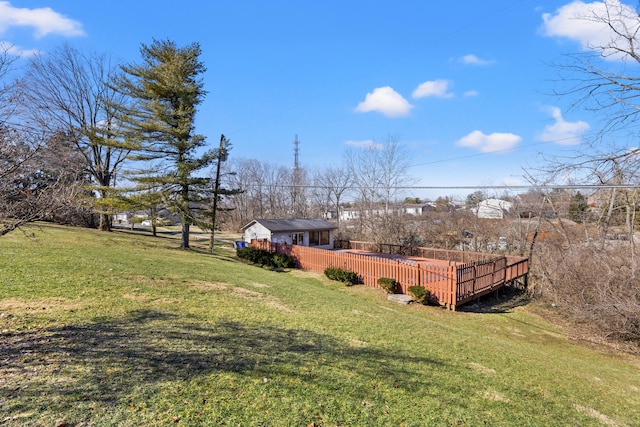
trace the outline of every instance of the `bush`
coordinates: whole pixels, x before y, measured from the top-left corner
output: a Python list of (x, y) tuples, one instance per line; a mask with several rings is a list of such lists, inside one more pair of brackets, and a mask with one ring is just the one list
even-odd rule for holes
[(295, 258), (285, 254), (275, 253), (266, 250), (250, 247), (237, 249), (236, 253), (239, 258), (244, 259), (253, 263), (275, 268), (294, 268), (296, 264)]
[(397, 288), (397, 282), (392, 278), (382, 277), (377, 280), (378, 287), (379, 285), (385, 292), (389, 294), (393, 294), (396, 292)]
[(296, 268), (296, 261), (293, 257), (286, 254), (274, 253), (272, 259), (272, 266), (278, 268)]
[(253, 263), (264, 265), (270, 265), (272, 256), (271, 252), (265, 250), (252, 247), (239, 248), (236, 253), (239, 258), (244, 259)]
[(347, 286), (355, 284), (358, 282), (358, 278), (357, 273), (349, 270), (344, 270), (339, 268), (333, 267), (329, 267), (324, 270), (325, 276), (332, 280), (340, 281), (346, 284)]
[(430, 297), (430, 291), (426, 289), (421, 286), (408, 286), (408, 291), (414, 301), (424, 305), (428, 304)]

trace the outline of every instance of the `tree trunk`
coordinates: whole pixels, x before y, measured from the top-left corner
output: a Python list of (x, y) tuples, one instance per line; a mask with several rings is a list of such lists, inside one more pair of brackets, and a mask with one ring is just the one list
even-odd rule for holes
[(111, 216), (107, 213), (101, 213), (99, 219), (99, 230), (102, 231), (111, 231)]
[(181, 248), (182, 249), (188, 249), (190, 248), (189, 241), (190, 228), (190, 224), (186, 222), (183, 222), (182, 227)]

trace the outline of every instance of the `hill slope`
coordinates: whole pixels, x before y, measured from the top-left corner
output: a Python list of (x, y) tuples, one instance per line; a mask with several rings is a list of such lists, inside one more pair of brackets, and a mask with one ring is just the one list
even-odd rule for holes
[(404, 306), (388, 302), (382, 292), (361, 286), (347, 288), (314, 274), (297, 271), (275, 272), (240, 263), (233, 257), (177, 250), (175, 242), (118, 232), (108, 233), (45, 225), (32, 238), (17, 232), (0, 240), (0, 425), (47, 425), (177, 425), (362, 426), (382, 425), (547, 426), (586, 425), (640, 426), (640, 360), (628, 355), (610, 355), (571, 342), (558, 330), (521, 307), (505, 313), (486, 314), (451, 312), (434, 307)]

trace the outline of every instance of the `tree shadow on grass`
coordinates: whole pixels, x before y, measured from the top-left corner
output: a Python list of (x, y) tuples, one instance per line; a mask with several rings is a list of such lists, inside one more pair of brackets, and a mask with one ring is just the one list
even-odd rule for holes
[[(230, 372), (259, 378), (277, 376), (304, 377), (305, 381), (316, 379), (314, 386), (335, 389), (337, 381), (345, 387), (345, 398), (358, 398), (360, 392), (349, 386), (350, 379), (340, 373), (374, 378), (390, 387), (402, 389), (409, 393), (424, 393), (432, 384), (433, 379), (415, 372), (421, 369), (433, 370), (443, 365), (441, 361), (383, 349), (358, 346), (313, 331), (282, 328), (271, 325), (251, 324), (223, 321), (213, 324), (186, 316), (146, 310), (134, 312), (122, 318), (102, 320), (82, 325), (70, 325), (4, 335), (0, 345), (0, 412), (8, 415), (41, 412), (63, 414), (77, 405), (93, 407), (127, 405), (127, 399), (135, 388), (154, 387), (161, 383), (184, 380), (219, 372)], [(310, 365), (314, 371), (313, 377), (308, 375)], [(332, 370), (332, 379), (324, 370)]]

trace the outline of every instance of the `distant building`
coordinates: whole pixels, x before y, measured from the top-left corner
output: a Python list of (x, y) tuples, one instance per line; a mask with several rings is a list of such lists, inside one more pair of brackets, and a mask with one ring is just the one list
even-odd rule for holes
[(499, 199), (486, 199), (479, 202), (477, 206), (471, 209), (474, 214), (479, 218), (484, 219), (503, 219), (506, 213), (510, 211), (513, 205), (511, 202)]
[(245, 243), (249, 243), (253, 240), (267, 240), (274, 243), (315, 247), (326, 249), (333, 249), (334, 232), (338, 228), (327, 221), (320, 219), (254, 219), (242, 228)]
[(403, 213), (416, 216), (420, 216), (428, 212), (435, 210), (435, 203), (420, 203), (418, 204), (403, 204), (399, 206), (399, 211)]

